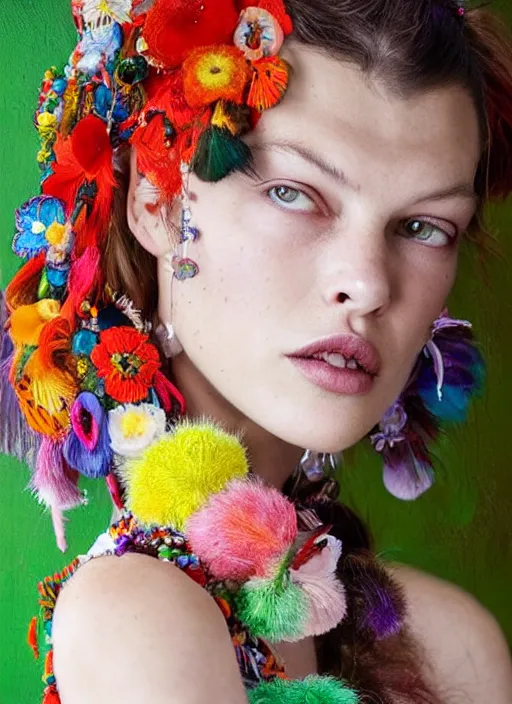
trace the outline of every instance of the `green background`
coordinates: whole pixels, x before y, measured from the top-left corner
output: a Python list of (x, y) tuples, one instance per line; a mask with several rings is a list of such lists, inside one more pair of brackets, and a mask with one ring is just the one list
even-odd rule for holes
[[(379, 460), (364, 448), (356, 449), (355, 460), (342, 472), (342, 498), (358, 509), (371, 525), (379, 549), (385, 557), (412, 564), (456, 583), (473, 593), (494, 613), (512, 640), (512, 610), (510, 606), (512, 581), (511, 498), (510, 404), (512, 397), (512, 376), (507, 365), (512, 344), (511, 313), (512, 210), (502, 207), (492, 213), (492, 223), (499, 229), (502, 255), (488, 263), (488, 282), (484, 278), (476, 256), (469, 249), (463, 253), (460, 277), (451, 302), (451, 314), (472, 320), (489, 363), (489, 380), (484, 398), (475, 405), (469, 423), (446, 434), (438, 448), (437, 485), (416, 503), (403, 503), (387, 495), (382, 487)], [(25, 641), (27, 624), (37, 609), (37, 580), (61, 568), (78, 553), (85, 551), (110, 518), (109, 500), (101, 483), (88, 482), (89, 507), (73, 511), (68, 528), (69, 552), (65, 557), (56, 549), (49, 517), (26, 490), (29, 474), (25, 466), (0, 456), (1, 485), (0, 500), (0, 704), (18, 704), (39, 701), (41, 666), (34, 662)], [(66, 59), (76, 40), (68, 0), (0, 0), (0, 165), (0, 260), (3, 287), (20, 263), (10, 251), (14, 209), (38, 191), (39, 178), (35, 159), (38, 143), (31, 121), (43, 70)], [(505, 2), (494, 4), (506, 12)]]

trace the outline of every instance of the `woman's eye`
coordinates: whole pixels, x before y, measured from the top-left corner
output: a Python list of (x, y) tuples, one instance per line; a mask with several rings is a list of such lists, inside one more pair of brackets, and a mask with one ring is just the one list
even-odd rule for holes
[(442, 247), (448, 245), (455, 240), (455, 235), (450, 235), (445, 231), (439, 227), (428, 221), (417, 219), (412, 219), (401, 222), (399, 234), (404, 237), (416, 240), (427, 246), (436, 247)]
[(313, 212), (316, 206), (312, 199), (301, 190), (289, 186), (282, 185), (273, 187), (267, 191), (268, 196), (272, 202), (284, 209), (292, 211), (305, 212)]

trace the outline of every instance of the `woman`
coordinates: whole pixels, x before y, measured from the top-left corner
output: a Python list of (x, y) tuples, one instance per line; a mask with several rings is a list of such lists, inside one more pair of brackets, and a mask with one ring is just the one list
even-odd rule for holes
[[(59, 544), (64, 547), (62, 510), (79, 501), (75, 472), (106, 478), (115, 503), (132, 511), (92, 549), (90, 556), (108, 555), (84, 564), (51, 606), (45, 601), (79, 566), (42, 585), (43, 606), (48, 609), (52, 646), (45, 674), (47, 702), (110, 701), (115, 698), (181, 702), (360, 701), (511, 701), (512, 687), (509, 658), (501, 634), (487, 613), (453, 588), (397, 567), (394, 580), (369, 554), (369, 541), (357, 518), (327, 498), (334, 484), (320, 476), (337, 454), (369, 434), (385, 461), (385, 483), (394, 494), (410, 500), (433, 481), (425, 442), (438, 431), (438, 418), (457, 417), (480, 378), (478, 353), (471, 343), (467, 324), (442, 313), (455, 277), (459, 247), (465, 232), (482, 241), (479, 220), (485, 200), (510, 194), (512, 60), (506, 39), (486, 11), (468, 11), (456, 2), (350, 1), (343, 3), (263, 2), (112, 2), (72, 3), (81, 40), (64, 74), (49, 71), (42, 88), (36, 124), (42, 137), (43, 196), (20, 208), (14, 250), (29, 260), (6, 291), (12, 349), (6, 355), (15, 398), (35, 435), (24, 441), (39, 448), (33, 487), (51, 508)], [(280, 568), (299, 596), (307, 593), (313, 619), (300, 635), (288, 626), (295, 616), (272, 591), (273, 614), (258, 632), (254, 596), (260, 585), (276, 584), (275, 560), (258, 566), (257, 545), (243, 521), (238, 524), (239, 546), (226, 528), (242, 505), (257, 531), (265, 532), (264, 507), (279, 538)], [(246, 475), (229, 437), (203, 427), (175, 426), (185, 408), (188, 419), (209, 418), (242, 438), (255, 480), (171, 491), (168, 476), (191, 477), (212, 432), (240, 464), (225, 480)], [(166, 380), (147, 336), (149, 319), (158, 324), (160, 346), (170, 361)], [(289, 506), (276, 489), (294, 499), (299, 525), (286, 537)], [(201, 481), (208, 486), (225, 470), (205, 464)], [(314, 601), (308, 566), (323, 563)], [(194, 550), (171, 555), (183, 534)], [(216, 534), (229, 554), (212, 556)], [(334, 555), (338, 580), (326, 572)], [(308, 678), (318, 672), (338, 680)]]

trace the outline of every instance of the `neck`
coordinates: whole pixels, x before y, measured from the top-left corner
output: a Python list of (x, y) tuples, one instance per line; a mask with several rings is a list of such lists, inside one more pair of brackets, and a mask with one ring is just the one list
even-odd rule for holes
[(184, 352), (172, 361), (172, 374), (173, 380), (185, 398), (187, 406), (187, 418), (192, 419), (208, 418), (218, 423), (229, 432), (240, 434), (247, 451), (252, 472), (261, 477), (266, 484), (281, 489), (303, 454), (303, 449), (291, 445), (276, 437), (260, 426), (251, 421), (225, 399), (218, 392), (199, 371)]

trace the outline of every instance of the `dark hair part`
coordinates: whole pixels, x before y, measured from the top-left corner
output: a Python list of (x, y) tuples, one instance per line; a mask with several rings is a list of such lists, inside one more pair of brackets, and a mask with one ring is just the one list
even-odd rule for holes
[[(419, 91), (454, 85), (466, 88), (474, 101), (482, 132), (482, 156), (475, 185), (481, 203), (469, 233), (479, 243), (486, 238), (482, 224), (483, 206), (488, 199), (504, 198), (512, 192), (512, 46), (506, 29), (500, 21), (485, 9), (469, 10), (463, 20), (457, 13), (458, 3), (453, 0), (284, 0), (294, 22), (294, 40), (358, 66), (371, 78), (382, 83), (394, 96), (405, 97)], [(341, 626), (316, 640), (320, 671), (341, 676), (360, 691), (362, 702), (440, 704), (439, 696), (424, 682), (421, 673), (422, 656), (419, 647), (405, 630), (382, 641), (373, 640), (360, 629), (354, 618), (358, 597), (357, 585), (362, 577), (385, 579), (372, 555), (369, 535), (361, 521), (346, 507), (331, 503), (329, 509), (334, 515), (320, 517), (332, 523), (343, 537), (344, 552), (339, 564), (340, 577), (347, 586), (351, 614)], [(129, 231), (125, 213), (128, 173), (127, 167), (119, 178), (107, 242), (103, 255), (103, 268), (107, 281), (113, 289), (128, 294), (148, 319), (155, 319), (157, 304), (156, 261), (145, 252)]]

